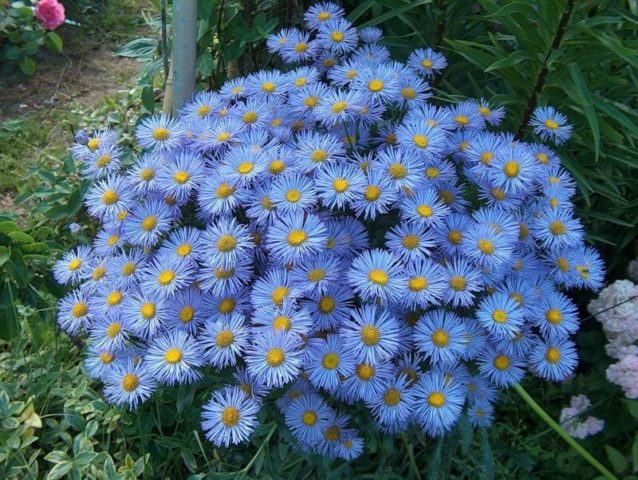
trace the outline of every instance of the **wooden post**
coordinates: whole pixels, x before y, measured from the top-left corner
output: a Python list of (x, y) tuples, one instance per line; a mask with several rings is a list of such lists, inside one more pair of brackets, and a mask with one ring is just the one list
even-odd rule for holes
[(196, 59), (197, 13), (197, 0), (174, 0), (173, 9), (173, 51), (172, 55), (173, 105), (173, 115), (177, 112), (182, 106), (192, 98), (195, 87)]

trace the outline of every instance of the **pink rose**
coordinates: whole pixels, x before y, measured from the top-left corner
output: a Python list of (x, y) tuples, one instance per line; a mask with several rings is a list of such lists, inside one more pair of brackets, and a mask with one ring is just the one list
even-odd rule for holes
[(46, 30), (53, 30), (62, 24), (65, 20), (65, 13), (64, 6), (56, 0), (40, 0), (35, 7), (35, 16), (42, 24)]

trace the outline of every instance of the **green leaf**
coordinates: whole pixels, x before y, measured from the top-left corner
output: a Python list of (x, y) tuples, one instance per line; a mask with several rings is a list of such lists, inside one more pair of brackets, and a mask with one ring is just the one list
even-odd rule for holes
[(11, 250), (8, 247), (4, 246), (0, 246), (0, 266), (1, 266), (8, 260), (9, 260), (11, 254)]
[(513, 52), (507, 57), (497, 61), (492, 64), (485, 69), (486, 73), (496, 70), (512, 66), (520, 63), (529, 59), (525, 52), (517, 50)]
[(56, 480), (62, 478), (73, 468), (73, 464), (67, 461), (60, 463), (56, 464), (49, 472), (45, 480)]
[(44, 459), (48, 461), (56, 464), (58, 463), (67, 462), (71, 460), (69, 456), (66, 452), (58, 450), (56, 450), (47, 454), (44, 458)]
[(613, 447), (609, 445), (605, 445), (605, 449), (608, 459), (616, 473), (620, 473), (627, 469), (628, 465), (628, 461), (623, 454)]
[(581, 71), (579, 65), (574, 63), (568, 65), (568, 69), (576, 90), (576, 99), (582, 107), (586, 118), (589, 124), (592, 134), (592, 139), (594, 143), (595, 160), (598, 161), (600, 150), (600, 136), (598, 120), (590, 93), (587, 87)]
[(54, 51), (58, 53), (62, 53), (63, 44), (62, 40), (58, 34), (50, 30), (45, 36), (45, 40), (47, 47)]
[(15, 231), (8, 233), (8, 235), (11, 239), (13, 243), (20, 244), (34, 243), (35, 239), (29, 235), (21, 231)]
[(432, 0), (419, 0), (410, 2), (397, 8), (392, 9), (391, 11), (379, 16), (372, 19), (358, 26), (362, 28), (378, 25), (379, 24), (395, 18), (402, 14), (421, 6), (432, 3)]
[(152, 114), (155, 109), (155, 100), (153, 88), (152, 86), (147, 86), (142, 89), (141, 97), (142, 103), (148, 112)]
[(0, 222), (0, 232), (5, 233), (13, 232), (16, 231), (20, 231), (21, 229), (15, 222), (11, 221), (4, 221)]
[(634, 441), (632, 445), (632, 472), (634, 473), (638, 472), (638, 434), (635, 435)]
[(34, 74), (36, 69), (36, 64), (30, 56), (24, 56), (20, 62), (19, 65), (20, 69), (25, 75), (30, 76)]

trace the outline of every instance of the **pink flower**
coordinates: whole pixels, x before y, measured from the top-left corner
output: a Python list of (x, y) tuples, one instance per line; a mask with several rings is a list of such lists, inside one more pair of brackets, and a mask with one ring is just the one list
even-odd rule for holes
[(35, 16), (42, 24), (46, 30), (52, 30), (60, 26), (65, 20), (65, 10), (63, 5), (56, 0), (40, 0), (35, 7)]
[(572, 396), (570, 407), (562, 409), (560, 417), (560, 424), (563, 429), (574, 438), (583, 439), (600, 432), (604, 427), (604, 421), (595, 417), (589, 416), (583, 420), (578, 418), (583, 412), (591, 407), (591, 401), (584, 395)]
[(606, 372), (607, 379), (611, 382), (620, 386), (624, 391), (626, 396), (630, 399), (634, 399), (638, 398), (638, 356), (629, 354), (616, 363), (609, 366)]

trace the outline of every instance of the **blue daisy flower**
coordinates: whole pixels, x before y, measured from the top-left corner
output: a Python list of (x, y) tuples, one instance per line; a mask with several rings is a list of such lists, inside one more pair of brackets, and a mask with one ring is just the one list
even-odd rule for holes
[(323, 294), (315, 294), (312, 298), (301, 300), (300, 306), (308, 310), (314, 323), (313, 330), (324, 330), (337, 328), (348, 320), (352, 309), (354, 305), (354, 295), (351, 289), (337, 284), (331, 284)]
[(163, 202), (154, 199), (150, 199), (133, 207), (130, 213), (123, 222), (122, 231), (122, 236), (125, 241), (133, 245), (148, 248), (155, 246), (158, 242), (163, 234), (167, 232), (172, 226), (174, 218), (173, 213), (169, 207)]
[(246, 288), (232, 294), (226, 294), (214, 297), (210, 296), (204, 296), (204, 308), (210, 320), (216, 320), (220, 317), (226, 318), (234, 313), (240, 313), (247, 314), (250, 310), (248, 302), (248, 290)]
[(444, 375), (434, 372), (429, 372), (422, 376), (413, 389), (414, 396), (420, 400), (413, 406), (414, 417), (424, 432), (433, 437), (442, 436), (454, 426), (460, 417), (465, 400), (464, 388), (457, 382), (447, 380)]
[(202, 159), (189, 152), (184, 151), (174, 156), (171, 162), (164, 164), (158, 172), (156, 178), (158, 191), (166, 196), (171, 196), (177, 203), (183, 203), (187, 201), (193, 191), (197, 188), (204, 178), (204, 164)]
[(318, 172), (314, 181), (319, 197), (325, 207), (332, 209), (341, 209), (345, 207), (357, 197), (364, 189), (366, 185), (366, 178), (360, 170), (353, 165), (335, 164), (330, 164)]
[(294, 146), (294, 153), (298, 161), (298, 168), (302, 171), (306, 172), (323, 168), (331, 163), (343, 161), (345, 157), (345, 149), (333, 135), (316, 132), (308, 131), (299, 134), (296, 138)]
[(130, 330), (133, 335), (143, 340), (152, 339), (161, 329), (168, 316), (165, 300), (161, 299), (154, 295), (142, 292), (138, 292), (129, 296), (123, 304), (122, 315), (126, 320), (126, 327)]
[(543, 141), (549, 140), (558, 145), (564, 143), (570, 138), (572, 130), (572, 126), (567, 123), (567, 117), (561, 113), (557, 111), (552, 107), (537, 107), (532, 114), (529, 124), (533, 129), (536, 134), (540, 136)]
[(259, 410), (259, 404), (253, 399), (245, 395), (240, 387), (227, 387), (213, 393), (210, 400), (203, 405), (201, 417), (202, 421), (201, 425), (207, 439), (217, 447), (235, 445), (246, 441), (258, 425), (257, 414)]
[(157, 184), (156, 177), (164, 161), (161, 157), (154, 153), (144, 153), (137, 159), (132, 167), (128, 171), (126, 177), (128, 182), (137, 194), (142, 195), (152, 192), (157, 192)]
[(297, 89), (302, 89), (312, 85), (318, 84), (320, 77), (320, 73), (315, 67), (307, 66), (301, 66), (286, 73), (286, 82), (291, 92)]
[(328, 238), (326, 244), (326, 249), (331, 252), (345, 259), (350, 259), (354, 257), (369, 246), (369, 240), (367, 231), (361, 222), (353, 217), (345, 216), (326, 222)]
[(211, 122), (210, 126), (204, 130), (205, 134), (200, 138), (197, 139), (198, 143), (203, 151), (217, 150), (224, 147), (237, 143), (239, 135), (248, 127), (239, 119), (230, 118), (220, 121)]
[(196, 336), (208, 313), (204, 305), (201, 290), (193, 288), (190, 288), (179, 291), (168, 300), (166, 307), (166, 316), (165, 327), (168, 331), (175, 330), (182, 331), (192, 336)]
[(478, 100), (474, 99), (470, 101), (475, 107), (478, 112), (484, 119), (488, 123), (493, 126), (499, 126), (501, 122), (505, 116), (506, 112), (504, 107), (494, 107), (490, 102), (482, 98)]
[(398, 349), (400, 339), (398, 322), (386, 309), (372, 305), (363, 305), (351, 312), (351, 321), (343, 325), (339, 331), (344, 340), (346, 347), (352, 351), (355, 356), (356, 360), (375, 363), (392, 358)]
[(466, 259), (460, 257), (456, 257), (447, 261), (444, 267), (445, 279), (449, 287), (443, 300), (447, 303), (451, 303), (453, 307), (462, 306), (468, 306), (472, 305), (475, 293), (481, 290), (482, 285), (480, 277), (479, 271), (470, 265)]
[(359, 30), (359, 34), (363, 42), (368, 43), (375, 43), (379, 41), (383, 38), (383, 33), (381, 29), (377, 27), (366, 27)]
[(412, 222), (427, 227), (433, 227), (442, 222), (442, 219), (450, 213), (450, 209), (440, 200), (436, 191), (428, 187), (423, 189), (419, 189), (411, 196), (403, 199), (400, 206), (402, 218), (408, 222)]
[(382, 431), (389, 434), (395, 434), (405, 430), (408, 425), (412, 415), (414, 406), (417, 402), (417, 398), (414, 390), (410, 388), (410, 381), (405, 375), (401, 375), (390, 381), (380, 393), (366, 403), (375, 419), (381, 427)]
[(183, 261), (192, 261), (199, 260), (203, 254), (203, 250), (201, 246), (200, 238), (202, 231), (193, 227), (182, 227), (171, 232), (169, 236), (162, 243), (158, 251), (159, 255), (172, 255)]
[(575, 304), (567, 297), (563, 294), (558, 292), (554, 292), (551, 294), (540, 298), (538, 302), (531, 309), (533, 313), (530, 320), (534, 325), (538, 326), (544, 337), (565, 338), (577, 331), (579, 327), (579, 321), (578, 310)]
[(542, 378), (552, 381), (558, 382), (563, 381), (573, 374), (578, 362), (578, 357), (575, 344), (569, 340), (559, 340), (550, 338), (548, 341), (539, 341), (534, 345), (529, 354), (529, 362), (530, 368)]
[(270, 191), (269, 198), (274, 206), (282, 215), (298, 213), (304, 211), (311, 211), (317, 202), (317, 196), (314, 183), (311, 179), (306, 176), (299, 174), (291, 173), (277, 178), (273, 183)]
[(193, 99), (185, 104), (180, 111), (182, 118), (196, 121), (205, 118), (213, 117), (216, 111), (227, 105), (226, 101), (217, 93), (208, 91), (197, 92)]
[(285, 424), (291, 431), (294, 437), (302, 443), (311, 444), (316, 442), (322, 439), (324, 431), (329, 427), (334, 414), (332, 410), (318, 394), (307, 394), (299, 397), (291, 402), (284, 412)]
[(270, 53), (280, 53), (281, 49), (290, 41), (291, 37), (295, 35), (299, 30), (292, 28), (284, 28), (277, 32), (278, 33), (268, 35), (266, 39), (266, 44), (267, 48)]
[(402, 305), (406, 308), (413, 308), (417, 307), (424, 308), (434, 305), (439, 305), (446, 291), (446, 278), (441, 266), (426, 258), (422, 258), (413, 260), (406, 264), (406, 268), (405, 272), (406, 280), (402, 301)]
[(498, 338), (511, 338), (520, 330), (525, 320), (523, 311), (517, 302), (508, 295), (503, 293), (496, 293), (484, 299), (479, 305), (476, 314), (477, 319), (486, 330), (492, 335)]
[(411, 223), (400, 224), (386, 232), (385, 237), (385, 244), (386, 248), (394, 253), (401, 260), (408, 264), (413, 261), (417, 261), (430, 256), (435, 246), (434, 237), (433, 233), (428, 229), (423, 226)]
[(156, 337), (149, 345), (143, 360), (148, 370), (159, 383), (167, 385), (192, 383), (204, 377), (198, 369), (203, 366), (202, 357), (203, 355), (197, 342), (183, 331), (173, 331), (161, 336)]
[(165, 298), (190, 285), (194, 280), (195, 270), (191, 263), (183, 262), (171, 255), (162, 255), (154, 258), (152, 262), (144, 268), (140, 285), (143, 290)]
[(409, 57), (407, 63), (416, 73), (427, 78), (433, 77), (447, 67), (447, 61), (444, 55), (429, 48), (424, 49), (417, 49), (412, 52)]
[(141, 121), (138, 125), (135, 132), (136, 138), (140, 146), (145, 149), (164, 152), (176, 149), (181, 145), (183, 140), (184, 130), (179, 120), (172, 118), (163, 112), (162, 114), (148, 117)]
[(117, 365), (122, 363), (122, 359), (126, 358), (126, 351), (115, 352), (105, 348), (100, 348), (93, 345), (89, 345), (84, 359), (84, 363), (89, 377), (104, 382)]
[(91, 324), (93, 315), (90, 296), (80, 290), (74, 290), (61, 299), (58, 303), (57, 324), (68, 334), (75, 337), (79, 332), (81, 328), (87, 330)]
[(267, 70), (262, 70), (248, 76), (246, 82), (246, 92), (247, 96), (268, 100), (286, 95), (289, 89), (288, 85), (285, 83), (286, 75), (276, 70), (265, 71)]
[(204, 259), (210, 266), (222, 268), (226, 270), (234, 266), (242, 259), (251, 255), (251, 251), (254, 247), (254, 243), (251, 240), (248, 228), (244, 225), (240, 224), (233, 218), (221, 218), (216, 222), (209, 226), (203, 234), (201, 239), (202, 245), (202, 249), (207, 252)]
[(302, 365), (302, 355), (299, 337), (281, 332), (267, 331), (263, 335), (255, 337), (244, 358), (249, 372), (266, 385), (279, 388), (295, 379), (299, 373)]
[(396, 257), (391, 253), (381, 249), (372, 249), (364, 252), (354, 259), (348, 274), (348, 278), (350, 285), (363, 300), (380, 301), (384, 303), (400, 301), (405, 280), (403, 271), (404, 267)]
[(136, 363), (131, 359), (126, 359), (121, 362), (116, 362), (113, 368), (108, 374), (105, 381), (104, 390), (105, 397), (109, 403), (126, 406), (131, 410), (137, 408), (138, 404), (143, 403), (150, 398), (156, 387), (156, 383), (153, 377), (148, 370), (145, 362), (140, 362)]
[(64, 253), (61, 259), (56, 262), (52, 270), (55, 279), (60, 285), (77, 284), (90, 273), (90, 264), (94, 253), (90, 246), (79, 246), (75, 249)]
[(446, 146), (446, 136), (441, 128), (431, 126), (422, 122), (415, 122), (407, 123), (404, 121), (396, 130), (398, 144), (407, 151), (418, 155), (425, 160), (440, 157), (443, 153)]
[(307, 27), (311, 30), (316, 30), (321, 26), (332, 20), (343, 18), (345, 15), (344, 9), (339, 5), (333, 2), (318, 2), (308, 8), (304, 14), (304, 20)]
[(95, 318), (90, 328), (89, 332), (92, 344), (99, 348), (103, 348), (112, 351), (116, 351), (120, 350), (125, 346), (129, 339), (129, 332), (123, 320), (118, 316), (114, 314), (106, 314)]
[(223, 267), (204, 267), (199, 269), (196, 277), (199, 288), (204, 292), (209, 293), (215, 296), (232, 295), (236, 293), (244, 287), (252, 278), (253, 271), (251, 257), (245, 257), (237, 262), (234, 266), (225, 268)]
[(308, 310), (303, 308), (299, 309), (295, 309), (290, 307), (280, 310), (261, 310), (254, 312), (251, 322), (256, 328), (260, 330), (264, 329), (269, 330), (285, 332), (298, 335), (307, 335), (310, 331), (312, 327), (312, 321)]
[(577, 274), (577, 286), (580, 288), (586, 288), (597, 292), (604, 285), (605, 271), (605, 265), (599, 253), (594, 248), (587, 246), (580, 246), (574, 253), (574, 269)]
[(89, 154), (83, 164), (83, 171), (86, 176), (94, 179), (106, 177), (117, 173), (121, 166), (121, 160), (122, 150), (119, 146), (112, 144), (107, 144), (97, 148)]
[(404, 192), (410, 192), (422, 182), (422, 172), (424, 168), (424, 163), (419, 159), (407, 154), (404, 150), (395, 147), (393, 148), (385, 148), (378, 151), (377, 158), (380, 163), (379, 168), (382, 168), (390, 178), (397, 191)]
[(467, 412), (468, 418), (471, 425), (476, 428), (486, 428), (492, 426), (493, 420), (494, 408), (488, 401), (478, 401), (469, 406)]
[(348, 377), (342, 384), (335, 394), (350, 402), (360, 400), (367, 401), (371, 401), (383, 392), (388, 382), (395, 377), (395, 368), (393, 364), (389, 362), (371, 363), (363, 362), (359, 363), (355, 363), (354, 367), (349, 373)]
[(487, 349), (479, 356), (478, 361), (479, 369), (482, 376), (494, 384), (500, 387), (506, 387), (511, 386), (517, 383), (524, 377), (526, 364), (525, 360), (521, 357), (506, 354), (505, 352), (493, 349)]
[(453, 364), (462, 355), (465, 348), (465, 330), (460, 318), (452, 312), (448, 312), (438, 309), (426, 313), (417, 323), (414, 330), (414, 340), (418, 350), (434, 365), (441, 363), (448, 365)]
[(350, 22), (343, 18), (333, 18), (319, 25), (316, 39), (318, 43), (323, 49), (335, 54), (340, 55), (346, 54), (354, 50), (358, 43), (358, 38), (357, 29), (353, 27)]
[(354, 368), (354, 359), (352, 351), (347, 348), (342, 337), (338, 335), (327, 335), (325, 339), (321, 338), (314, 339), (309, 343), (306, 355), (307, 357), (305, 369), (309, 380), (316, 388), (321, 388), (331, 391), (335, 390), (341, 383), (342, 379), (351, 373)]
[(571, 212), (563, 210), (545, 209), (535, 221), (532, 227), (532, 235), (542, 244), (543, 248), (553, 249), (563, 247), (573, 247), (579, 245), (583, 239), (583, 227), (579, 220), (573, 217)]
[(84, 161), (94, 152), (98, 150), (99, 147), (107, 147), (116, 143), (118, 139), (118, 133), (110, 128), (91, 132), (90, 135), (83, 131), (78, 131), (75, 136), (75, 143), (72, 145), (71, 150), (73, 157), (79, 160)]
[(459, 255), (462, 247), (465, 242), (465, 237), (464, 233), (472, 223), (471, 216), (464, 214), (457, 214), (453, 213), (445, 217), (441, 223), (434, 226), (433, 230), (435, 239), (439, 247), (446, 256), (452, 256)]
[(116, 175), (111, 176), (104, 180), (99, 180), (92, 185), (86, 195), (85, 204), (89, 215), (98, 219), (104, 222), (116, 218), (119, 212), (128, 210), (133, 205), (133, 193), (125, 178)]
[(310, 295), (315, 295), (324, 293), (330, 286), (337, 283), (340, 273), (344, 267), (344, 263), (337, 256), (326, 253), (321, 253), (296, 264), (292, 270), (291, 275), (292, 281), (299, 285), (304, 291)]
[(385, 103), (389, 103), (397, 101), (401, 96), (399, 80), (392, 70), (386, 65), (380, 65), (370, 66), (364, 67), (353, 81), (351, 86), (354, 91), (360, 92), (365, 102), (378, 101)]
[(512, 256), (512, 244), (505, 234), (497, 232), (492, 226), (485, 224), (477, 224), (470, 227), (465, 233), (464, 243), (461, 249), (462, 253), (470, 260), (477, 265), (483, 267), (493, 269), (500, 267), (509, 262)]
[(311, 214), (295, 214), (283, 216), (276, 220), (270, 228), (266, 240), (266, 247), (275, 260), (283, 264), (296, 261), (308, 256), (320, 253), (323, 249), (327, 238), (327, 232), (325, 226), (318, 216)]
[(148, 257), (141, 249), (132, 249), (127, 252), (116, 256), (111, 259), (111, 267), (107, 273), (107, 279), (112, 285), (126, 288), (136, 286), (141, 277), (141, 272), (147, 261)]
[(366, 184), (355, 200), (351, 202), (351, 206), (357, 215), (366, 219), (374, 220), (378, 215), (387, 213), (398, 199), (398, 194), (390, 179), (383, 170), (372, 168), (368, 170), (366, 177)]
[(324, 125), (328, 127), (356, 119), (358, 110), (366, 103), (360, 92), (349, 90), (331, 90), (325, 95), (320, 103), (315, 109), (316, 118)]
[(251, 291), (250, 301), (252, 305), (256, 310), (263, 309), (272, 309), (279, 310), (290, 306), (294, 306), (302, 295), (302, 291), (293, 283), (287, 270), (283, 269), (276, 269), (265, 272), (253, 285)]
[[(451, 111), (446, 107), (439, 107), (432, 104), (425, 103), (425, 104), (413, 107), (404, 115), (403, 123), (406, 124), (436, 128), (443, 130), (442, 134), (447, 135), (444, 131), (455, 130), (455, 123)], [(408, 138), (408, 144), (413, 143), (418, 146), (412, 138)], [(419, 141), (419, 144), (424, 142)]]
[(244, 315), (238, 313), (234, 313), (229, 316), (220, 317), (218, 320), (206, 322), (198, 339), (206, 363), (218, 368), (223, 368), (237, 364), (237, 358), (245, 352), (249, 345), (251, 335), (247, 328)]

